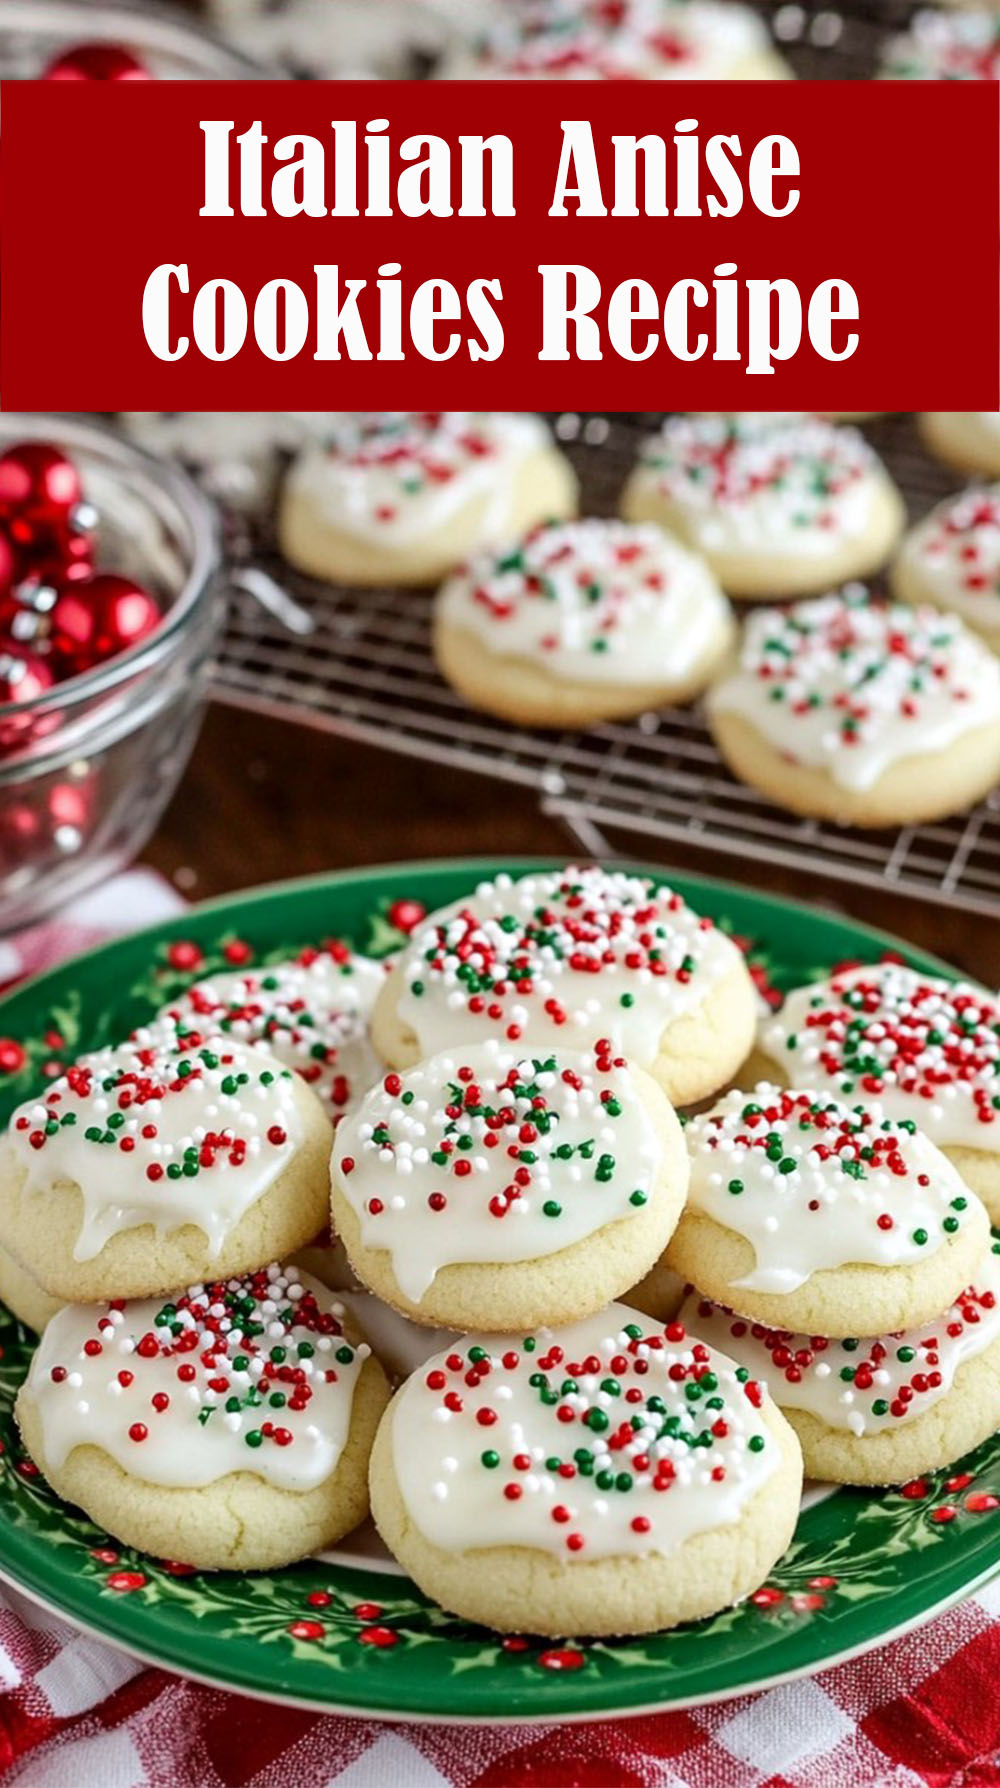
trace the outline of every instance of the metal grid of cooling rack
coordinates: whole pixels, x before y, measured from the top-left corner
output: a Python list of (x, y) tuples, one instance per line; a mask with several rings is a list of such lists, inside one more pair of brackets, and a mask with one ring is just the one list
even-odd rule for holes
[[(534, 789), (547, 810), (563, 819), (591, 854), (604, 854), (606, 828), (677, 846), (707, 847), (738, 859), (811, 868), (836, 880), (884, 887), (979, 912), (1000, 915), (1000, 791), (971, 814), (951, 822), (890, 833), (863, 833), (786, 815), (728, 775), (717, 756), (698, 709), (666, 709), (631, 722), (553, 734), (519, 729), (470, 711), (437, 674), (430, 646), (430, 596), (394, 588), (370, 591), (320, 585), (292, 574), (265, 548), (256, 561), (271, 572), (295, 606), (268, 610), (259, 598), (269, 593), (252, 567), (239, 582), (215, 691), (221, 699)], [(639, 439), (654, 417), (563, 414), (552, 419), (558, 437), (578, 468), (588, 513), (612, 514)], [(912, 520), (954, 487), (956, 481), (921, 452), (910, 417), (886, 417), (871, 423), (869, 433), (906, 494)]]

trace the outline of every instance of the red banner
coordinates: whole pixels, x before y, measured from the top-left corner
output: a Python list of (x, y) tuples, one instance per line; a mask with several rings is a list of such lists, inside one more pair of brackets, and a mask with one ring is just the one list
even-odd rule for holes
[(411, 407), (609, 408), (996, 409), (1000, 404), (998, 89), (996, 83), (3, 83), (0, 390), (7, 408), (76, 410)]

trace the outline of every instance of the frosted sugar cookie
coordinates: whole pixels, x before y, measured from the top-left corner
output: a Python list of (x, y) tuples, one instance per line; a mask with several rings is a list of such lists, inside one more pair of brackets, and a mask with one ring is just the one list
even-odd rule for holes
[(498, 1036), (525, 1051), (591, 1047), (607, 1037), (632, 1063), (654, 1075), (673, 1104), (684, 1105), (712, 1094), (734, 1074), (748, 1055), (756, 1022), (755, 990), (739, 949), (707, 919), (698, 917), (672, 889), (621, 871), (571, 867), (561, 871), (535, 873), (514, 881), (507, 874), (480, 885), (472, 895), (428, 917), (414, 932), (380, 994), (372, 1024), (376, 1049), (394, 1068), (409, 1067), (424, 1057)]
[(688, 1204), (666, 1253), (666, 1263), (714, 1299), (756, 1320), (828, 1336), (883, 1332), (919, 1324), (940, 1313), (972, 1279), (989, 1245), (989, 1220), (978, 1198), (968, 1190), (952, 1163), (907, 1119), (893, 1120), (878, 1103), (851, 1106), (815, 1092), (790, 1091), (763, 1084), (750, 1093), (731, 1091), (710, 1112), (689, 1121), (684, 1132), (692, 1162)]
[(517, 0), (495, 10), (492, 20), (471, 43), (458, 44), (439, 70), (443, 78), (702, 79), (770, 79), (790, 77), (791, 70), (776, 50), (761, 20), (746, 6), (709, 0), (623, 0), (611, 7), (603, 0)]
[(969, 489), (941, 503), (906, 535), (890, 572), (892, 593), (898, 600), (917, 605), (926, 604), (957, 614), (995, 650), (1000, 653), (1000, 484), (984, 490)]
[[(440, 56), (448, 38), (441, 0), (319, 0), (232, 0), (210, 0), (210, 11), (226, 34), (248, 53), (269, 66), (279, 65), (298, 78), (412, 78), (423, 59)], [(470, 7), (476, 0), (464, 0)]]
[(501, 1332), (585, 1317), (634, 1284), (658, 1259), (680, 1216), (688, 1181), (688, 1163), (681, 1126), (659, 1086), (640, 1070), (628, 1067), (607, 1042), (592, 1051), (556, 1048), (526, 1056), (516, 1045), (489, 1042), (439, 1053), (403, 1074), (389, 1073), (338, 1130), (332, 1168), (332, 1221), (359, 1278), (388, 1303), (427, 1324), (459, 1329), (475, 1326)]
[(901, 498), (876, 454), (859, 431), (802, 414), (745, 414), (668, 416), (659, 433), (647, 440), (623, 494), (622, 513), (631, 521), (653, 521), (702, 554), (729, 595), (743, 598), (780, 597), (819, 592), (846, 578), (868, 575), (884, 563), (897, 541), (905, 519)]
[(708, 701), (709, 727), (732, 773), (793, 812), (869, 827), (908, 825), (961, 811), (986, 794), (1000, 777), (1000, 664), (960, 618), (931, 609), (879, 603), (858, 585), (781, 611), (764, 609), (748, 617), (736, 668), (713, 687)]
[(564, 726), (629, 716), (666, 703), (688, 701), (701, 692), (733, 643), (733, 626), (729, 607), (707, 565), (654, 527), (590, 519), (540, 527), (515, 546), (480, 554), (441, 587), (434, 611), (434, 649), (441, 672), (473, 705), (520, 724)]
[(196, 984), (162, 1011), (161, 1017), (194, 1025), (200, 1031), (266, 1049), (284, 1065), (295, 1070), (317, 1094), (334, 1122), (359, 1099), (377, 1077), (381, 1065), (369, 1038), (370, 1016), (387, 971), (383, 965), (353, 952), (340, 942), (302, 951), (299, 958), (262, 967), (218, 974)]
[(40, 1333), (54, 1314), (63, 1307), (64, 1300), (50, 1296), (37, 1281), (8, 1250), (0, 1246), (0, 1300), (22, 1325)]
[(1000, 22), (994, 12), (971, 10), (947, 15), (935, 10), (918, 10), (910, 20), (907, 31), (890, 37), (882, 48), (880, 78), (905, 79), (993, 80), (1000, 78)]
[(715, 1612), (756, 1588), (789, 1543), (797, 1516), (801, 1484), (801, 1452), (786, 1422), (751, 1375), (674, 1323), (664, 1330), (621, 1303), (570, 1327), (505, 1340), (473, 1334), (428, 1362), (396, 1394), (380, 1425), (371, 1461), (371, 1507), (382, 1538), (420, 1588), (452, 1612), (502, 1631), (607, 1634), (649, 1632)]
[(994, 1223), (1000, 1223), (1000, 1000), (976, 985), (929, 976), (898, 963), (889, 961), (849, 969), (789, 993), (780, 1010), (762, 1023), (754, 1065), (771, 1078), (808, 1085), (847, 1101), (876, 1099), (889, 1117), (910, 1120), (948, 1156), (966, 1183), (981, 1198)]
[(806, 1475), (820, 1480), (873, 1485), (898, 1483), (952, 1463), (1000, 1429), (1000, 1266), (993, 1245), (972, 1281), (945, 1313), (916, 1328), (874, 1338), (834, 1340), (772, 1328), (745, 1320), (693, 1292), (681, 1308), (680, 1321), (697, 1332), (708, 1344), (729, 1354), (766, 1386), (800, 1439)]
[(52, 1488), (121, 1542), (202, 1569), (263, 1570), (285, 1564), (342, 1537), (368, 1513), (366, 1474), (373, 1437), (389, 1393), (379, 1364), (345, 1326), (343, 1305), (295, 1267), (270, 1266), (242, 1277), (191, 1287), (169, 1298), (66, 1307), (48, 1324), (17, 1400), (15, 1414), (28, 1452)]
[(332, 413), (327, 439), (307, 444), (288, 472), (279, 508), (278, 529), (282, 553), (298, 569), (334, 582), (427, 584), (436, 582), (478, 548), (513, 537), (542, 520), (573, 515), (577, 500), (576, 478), (539, 417), (521, 413), (427, 412)]
[(193, 1277), (251, 1270), (280, 1242), (290, 1251), (315, 1237), (327, 1219), (330, 1124), (313, 1092), (273, 1056), (224, 1038), (182, 1040), (140, 1031), (126, 1044), (85, 1057), (14, 1112), (0, 1150), (0, 1231), (5, 1245), (50, 1294), (71, 1302), (160, 1295)]
[(919, 425), (924, 444), (934, 456), (959, 471), (995, 478), (1000, 476), (1000, 412), (929, 412), (921, 416)]

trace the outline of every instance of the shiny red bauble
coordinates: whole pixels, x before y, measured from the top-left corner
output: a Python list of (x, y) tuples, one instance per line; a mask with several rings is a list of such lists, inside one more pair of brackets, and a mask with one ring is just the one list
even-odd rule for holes
[(7, 534), (16, 548), (30, 545), (40, 533), (66, 531), (70, 526), (73, 513), (81, 503), (83, 494), (80, 476), (73, 462), (55, 445), (42, 441), (26, 441), (12, 446), (0, 455), (0, 514)]
[(49, 638), (50, 649), (66, 672), (84, 669), (127, 650), (149, 636), (160, 622), (160, 610), (154, 598), (130, 578), (110, 573), (101, 573), (82, 579), (60, 592), (51, 610)]
[(148, 80), (153, 78), (143, 63), (122, 45), (96, 42), (76, 45), (65, 51), (52, 60), (44, 70), (42, 78), (56, 80), (118, 81)]
[(9, 596), (17, 574), (17, 556), (13, 545), (5, 533), (0, 532), (0, 603)]
[[(0, 646), (0, 709), (6, 704), (26, 704), (45, 694), (52, 688), (55, 679), (47, 662), (29, 649), (11, 643)], [(0, 715), (0, 751), (7, 751), (26, 744), (37, 732), (51, 727), (51, 719), (46, 723), (30, 713)]]

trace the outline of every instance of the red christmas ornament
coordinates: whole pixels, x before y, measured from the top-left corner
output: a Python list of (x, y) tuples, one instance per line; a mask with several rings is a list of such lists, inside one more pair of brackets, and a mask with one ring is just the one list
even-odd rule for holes
[(0, 457), (0, 515), (5, 519), (8, 534), (18, 548), (30, 547), (37, 537), (65, 531), (82, 499), (82, 484), (76, 467), (57, 446), (43, 441), (25, 441), (8, 448)]
[(0, 530), (0, 599), (8, 597), (13, 585), (17, 570), (17, 559), (14, 547), (6, 535)]
[(139, 643), (153, 632), (160, 620), (160, 610), (154, 598), (132, 579), (112, 573), (100, 573), (80, 580), (60, 592), (52, 609), (49, 639), (53, 654), (69, 672), (82, 671)]
[(58, 55), (44, 69), (42, 78), (54, 80), (120, 81), (148, 80), (153, 78), (143, 63), (127, 49), (117, 44), (94, 42), (76, 45)]
[[(26, 703), (44, 694), (52, 687), (54, 680), (50, 667), (36, 653), (11, 643), (0, 650), (0, 705)], [(0, 751), (8, 751), (25, 745), (33, 733), (50, 729), (53, 723), (51, 715), (45, 722), (35, 715), (15, 713), (0, 719)]]

